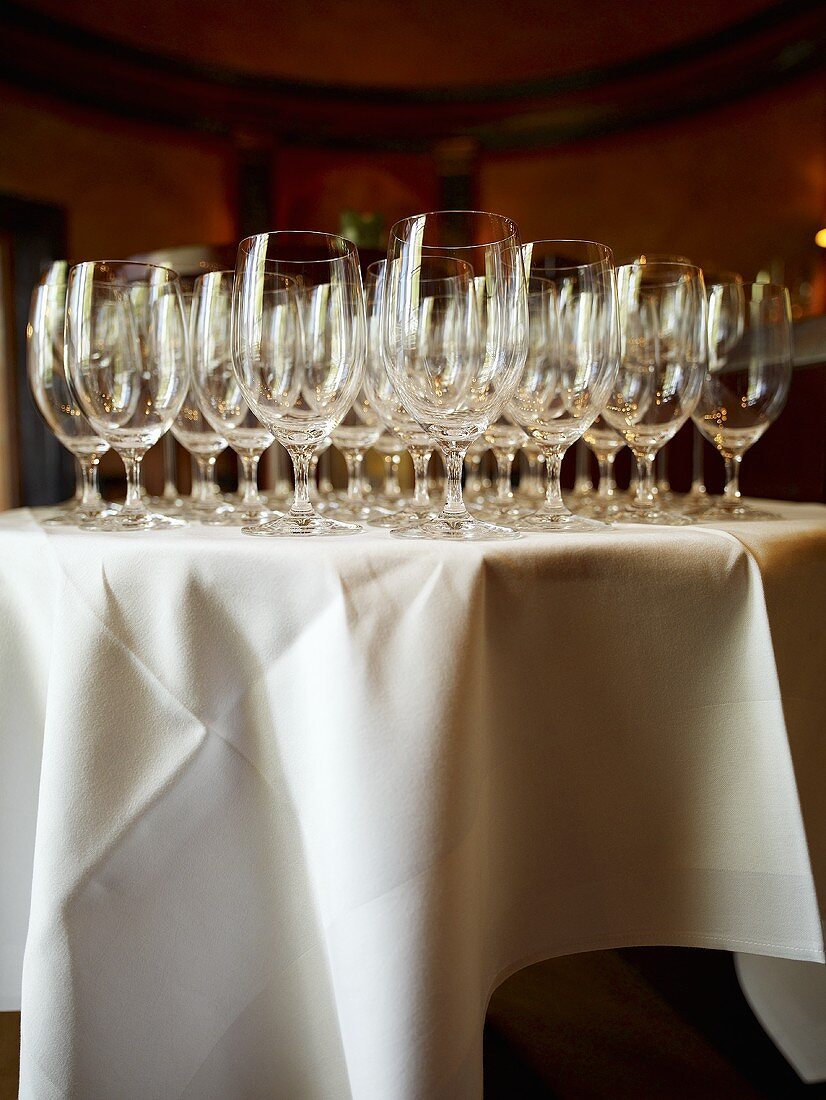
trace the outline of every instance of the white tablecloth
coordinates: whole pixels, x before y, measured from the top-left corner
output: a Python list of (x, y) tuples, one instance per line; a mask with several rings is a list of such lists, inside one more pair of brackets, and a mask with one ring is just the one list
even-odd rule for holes
[(823, 711), (826, 507), (789, 505), (785, 522), (710, 528), (614, 530), (598, 536), (531, 536), (510, 544), (404, 543), (378, 531), (343, 540), (257, 540), (214, 528), (116, 537), (40, 527), (26, 511), (0, 516), (0, 857), (3, 869), (2, 995), (12, 1008), (25, 929), (35, 803), (37, 826), (23, 981), (22, 1097), (151, 1099), (479, 1097), (482, 1025), (491, 989), (519, 966), (557, 954), (632, 944), (691, 944), (803, 960), (824, 959), (815, 880), (826, 898)]

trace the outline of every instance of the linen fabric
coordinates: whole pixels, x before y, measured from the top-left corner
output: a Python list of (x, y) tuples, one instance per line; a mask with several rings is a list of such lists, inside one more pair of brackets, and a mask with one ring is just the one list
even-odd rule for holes
[[(782, 600), (822, 598), (796, 588), (797, 546), (805, 547), (802, 584), (824, 575), (826, 508), (788, 506), (783, 523), (664, 529), (618, 528), (599, 535), (529, 536), (509, 544), (408, 543), (376, 531), (340, 540), (261, 540), (211, 528), (116, 536), (42, 527), (25, 511), (0, 516), (3, 761), (42, 758), (22, 991), (21, 1096), (155, 1099), (480, 1097), (482, 1025), (489, 994), (507, 974), (552, 955), (632, 944), (680, 944), (822, 962), (823, 942), (814, 881), (825, 872), (826, 833), (812, 778), (798, 772), (821, 752), (822, 670), (815, 661), (823, 626), (795, 632)], [(6, 990), (12, 987), (25, 899), (2, 922)], [(4, 770), (28, 828), (33, 779)], [(11, 834), (18, 883), (25, 877), (25, 836)]]

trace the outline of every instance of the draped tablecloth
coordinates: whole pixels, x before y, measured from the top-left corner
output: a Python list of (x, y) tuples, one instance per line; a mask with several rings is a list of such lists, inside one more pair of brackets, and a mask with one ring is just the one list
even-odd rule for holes
[(479, 1097), (483, 1017), (491, 990), (515, 969), (552, 955), (632, 944), (695, 945), (800, 960), (824, 959), (816, 883), (826, 898), (826, 752), (823, 723), (826, 587), (826, 507), (786, 505), (784, 522), (676, 529), (619, 528), (598, 535), (530, 536), (509, 544), (409, 543), (376, 531), (343, 540), (261, 540), (210, 528), (116, 536), (42, 527), (28, 511), (0, 516), (0, 857), (3, 861), (2, 996), (15, 997), (23, 942), (21, 1096), (128, 1100)]

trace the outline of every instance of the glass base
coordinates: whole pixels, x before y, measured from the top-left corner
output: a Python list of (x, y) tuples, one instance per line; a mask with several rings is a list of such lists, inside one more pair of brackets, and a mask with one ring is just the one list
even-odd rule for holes
[(87, 524), (96, 520), (118, 515), (121, 509), (119, 505), (106, 504), (105, 506), (95, 509), (87, 509), (80, 507), (72, 507), (61, 510), (41, 520), (41, 524), (45, 526), (78, 526)]
[(245, 510), (239, 506), (233, 506), (229, 504), (225, 504), (216, 509), (212, 514), (198, 517), (203, 524), (211, 526), (218, 526), (243, 527), (253, 524), (263, 523), (280, 517), (282, 513), (277, 512), (267, 508), (262, 508), (251, 511)]
[(430, 520), (438, 518), (439, 512), (435, 509), (429, 509), (420, 511), (412, 508), (405, 508), (387, 514), (383, 518), (371, 521), (373, 525), (382, 528), (394, 530), (394, 529), (417, 524)]
[(483, 520), (506, 526), (514, 524), (518, 521), (536, 513), (539, 502), (528, 502), (520, 501), (515, 498), (511, 501), (500, 505), (496, 501), (474, 508), (474, 515)]
[(331, 519), (313, 512), (301, 515), (290, 512), (278, 519), (253, 526), (242, 527), (242, 533), (246, 535), (269, 537), (325, 537), (351, 535), (362, 531), (361, 526)]
[(186, 523), (183, 519), (166, 516), (156, 512), (126, 513), (122, 511), (119, 514), (89, 521), (79, 525), (79, 529), (87, 531), (101, 531), (113, 533), (123, 532), (172, 529), (186, 527)]
[(386, 508), (366, 503), (361, 505), (346, 502), (331, 504), (325, 510), (325, 514), (344, 523), (379, 525), (391, 514)]
[(600, 520), (605, 523), (612, 522), (622, 510), (623, 506), (614, 496), (603, 500), (597, 497), (589, 503), (581, 506), (578, 510), (577, 514), (584, 517)]
[(461, 541), (487, 541), (510, 540), (518, 538), (519, 534), (513, 529), (478, 520), (465, 512), (453, 518), (442, 513), (437, 517), (391, 530), (391, 537), (409, 539), (427, 539)]
[(175, 497), (159, 496), (149, 496), (142, 492), (141, 496), (144, 506), (155, 514), (161, 514), (176, 515), (185, 507), (186, 503), (185, 499), (179, 496)]
[(655, 505), (644, 508), (640, 508), (628, 505), (612, 516), (610, 522), (614, 524), (632, 524), (668, 526), (687, 526), (696, 523), (695, 519), (689, 515), (668, 511)]
[(722, 498), (712, 498), (706, 507), (693, 513), (694, 522), (699, 523), (713, 522), (781, 520), (783, 517), (778, 513), (753, 507), (740, 501), (728, 503), (723, 503)]
[(567, 512), (553, 512), (548, 509), (534, 512), (518, 522), (516, 526), (518, 530), (528, 533), (595, 533), (608, 530), (607, 525), (599, 520), (593, 519)]

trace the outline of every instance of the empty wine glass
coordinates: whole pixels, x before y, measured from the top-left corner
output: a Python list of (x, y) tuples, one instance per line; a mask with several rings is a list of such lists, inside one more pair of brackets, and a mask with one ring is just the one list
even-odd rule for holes
[[(737, 290), (733, 292), (731, 284), (714, 286), (709, 297), (709, 360), (693, 419), (700, 432), (716, 447), (726, 463), (726, 483), (722, 500), (702, 514), (702, 520), (761, 519), (781, 518), (775, 514), (742, 503), (739, 488), (739, 468), (744, 452), (757, 441), (781, 412), (787, 397), (791, 379), (792, 359), (791, 307), (787, 288), (773, 284), (737, 284)], [(738, 322), (732, 334), (729, 301), (732, 292), (743, 298), (742, 325)], [(721, 328), (731, 334), (722, 341)], [(718, 352), (724, 341), (725, 354)]]
[(288, 231), (258, 234), (242, 241), (238, 251), (234, 304), (236, 376), (251, 407), (289, 452), (295, 471), (295, 497), (287, 516), (247, 532), (253, 534), (280, 536), (322, 536), (351, 534), (361, 529), (357, 525), (340, 522), (315, 512), (309, 494), (309, 470), (314, 450), (336, 428), (355, 401), (362, 383), (366, 341), (363, 292), (356, 246), (340, 236), (317, 232)]
[(572, 514), (564, 502), (559, 479), (564, 452), (579, 439), (603, 409), (616, 374), (618, 343), (616, 293), (611, 250), (601, 243), (584, 241), (541, 241), (524, 245), (525, 265), (529, 275), (529, 350), (526, 366), (507, 411), (541, 449), (547, 464), (547, 493), (542, 507), (517, 523), (520, 530), (547, 532), (593, 532), (605, 529), (600, 521)]
[[(409, 414), (399, 397), (388, 368), (384, 326), (384, 297), (387, 290), (385, 260), (369, 265), (366, 275), (365, 293), (367, 324), (367, 349), (364, 388), (384, 424), (410, 453), (414, 469), (414, 493), (403, 509), (397, 510), (378, 522), (380, 526), (398, 527), (407, 524), (415, 524), (426, 518), (435, 518), (429, 488), (428, 467), (435, 445), (434, 441)], [(443, 263), (442, 277), (448, 279), (457, 273), (467, 281), (471, 276), (469, 265), (447, 259)]]
[(191, 456), (194, 463), (194, 472), (192, 490), (189, 499), (183, 502), (183, 512), (186, 518), (206, 520), (222, 516), (233, 512), (233, 507), (222, 499), (215, 475), (216, 458), (228, 447), (228, 441), (214, 430), (203, 414), (194, 385), (190, 385), (180, 411), (172, 426), (172, 434)]
[(357, 523), (362, 522), (371, 523), (387, 517), (388, 510), (369, 503), (365, 497), (363, 477), (363, 462), (366, 452), (376, 443), (384, 427), (363, 389), (349, 410), (331, 433), (332, 444), (343, 454), (347, 470), (347, 487), (345, 497), (330, 508), (330, 513), (343, 520)]
[[(667, 468), (667, 455), (669, 447), (668, 442), (656, 455), (653, 488), (659, 508), (668, 507), (674, 503), (675, 496), (671, 489)], [(693, 261), (684, 255), (658, 252), (646, 252), (623, 262), (640, 264), (653, 263), (667, 263), (685, 265), (693, 265)], [(682, 511), (688, 511), (683, 506)], [(636, 476), (635, 481), (634, 490), (636, 487)]]
[(83, 529), (122, 531), (171, 528), (183, 525), (183, 521), (147, 511), (141, 496), (141, 462), (146, 452), (170, 428), (184, 401), (189, 378), (187, 325), (178, 274), (165, 267), (126, 261), (87, 261), (70, 269), (66, 317), (66, 366), (78, 403), (96, 432), (123, 458), (127, 476), (126, 500), (118, 514), (87, 521)]
[[(178, 502), (177, 508), (186, 519), (205, 520), (233, 511), (232, 507), (222, 499), (215, 475), (216, 457), (227, 448), (227, 440), (214, 430), (203, 414), (194, 384), (190, 363), (190, 383), (182, 406), (172, 425), (170, 434), (190, 455), (193, 468), (192, 487), (189, 498)], [(182, 294), (188, 325), (192, 325), (193, 290), (183, 289)]]
[[(514, 390), (526, 358), (526, 289), (518, 230), (514, 222), (497, 214), (463, 211), (425, 213), (399, 222), (391, 230), (388, 251), (385, 304), (387, 365), (402, 405), (427, 435), (435, 439), (443, 455), (447, 474), (445, 504), (439, 517), (392, 533), (398, 537), (470, 540), (514, 538), (514, 531), (474, 519), (464, 506), (461, 482), (464, 456), (469, 446), (497, 419)], [(473, 278), (465, 278), (460, 268), (444, 279), (444, 262), (447, 258), (470, 266)]]
[[(703, 269), (703, 275), (708, 299), (716, 286), (723, 287), (718, 302), (714, 336), (709, 332), (708, 354), (710, 363), (724, 363), (728, 353), (743, 336), (745, 302), (742, 290), (743, 278), (735, 272)], [(692, 420), (691, 424), (692, 440), (692, 483), (684, 504), (684, 512), (696, 516), (701, 515), (716, 504), (709, 496), (704, 482), (703, 463), (703, 437)]]
[(652, 478), (656, 453), (677, 431), (692, 413), (698, 398), (704, 370), (706, 301), (702, 272), (694, 265), (651, 262), (621, 266), (617, 271), (621, 336), (620, 366), (615, 385), (603, 413), (605, 421), (623, 435), (637, 462), (638, 478), (635, 499), (617, 514), (614, 521), (674, 525), (690, 524), (690, 518), (667, 511), (658, 501)]
[(192, 378), (200, 408), (213, 431), (226, 440), (241, 461), (242, 476), (239, 488), (240, 501), (207, 518), (205, 522), (218, 525), (246, 525), (265, 521), (274, 515), (258, 490), (257, 471), (261, 456), (273, 444), (273, 435), (255, 416), (239, 386), (232, 363), (232, 307), (235, 272), (206, 272), (195, 284), (192, 312)]
[(626, 445), (623, 437), (600, 416), (585, 432), (583, 439), (597, 459), (599, 470), (599, 481), (596, 496), (587, 506), (587, 514), (599, 519), (608, 520), (621, 509), (617, 499), (616, 483), (613, 472), (616, 455)]
[[(46, 525), (74, 525), (116, 514), (119, 509), (103, 500), (99, 492), (97, 477), (100, 457), (109, 450), (109, 444), (99, 437), (79, 408), (67, 381), (64, 362), (64, 335), (66, 304), (66, 264), (57, 272), (52, 268), (44, 281), (33, 292), (27, 330), (27, 370), (30, 387), (37, 408), (47, 425), (59, 441), (75, 458), (80, 474), (80, 495), (43, 521)], [(56, 283), (49, 278), (59, 278)]]
[(536, 504), (520, 502), (516, 498), (511, 485), (513, 463), (520, 449), (528, 438), (524, 430), (503, 416), (485, 430), (484, 439), (493, 453), (497, 466), (496, 493), (494, 499), (480, 506), (475, 513), (483, 518), (505, 524), (535, 512)]

